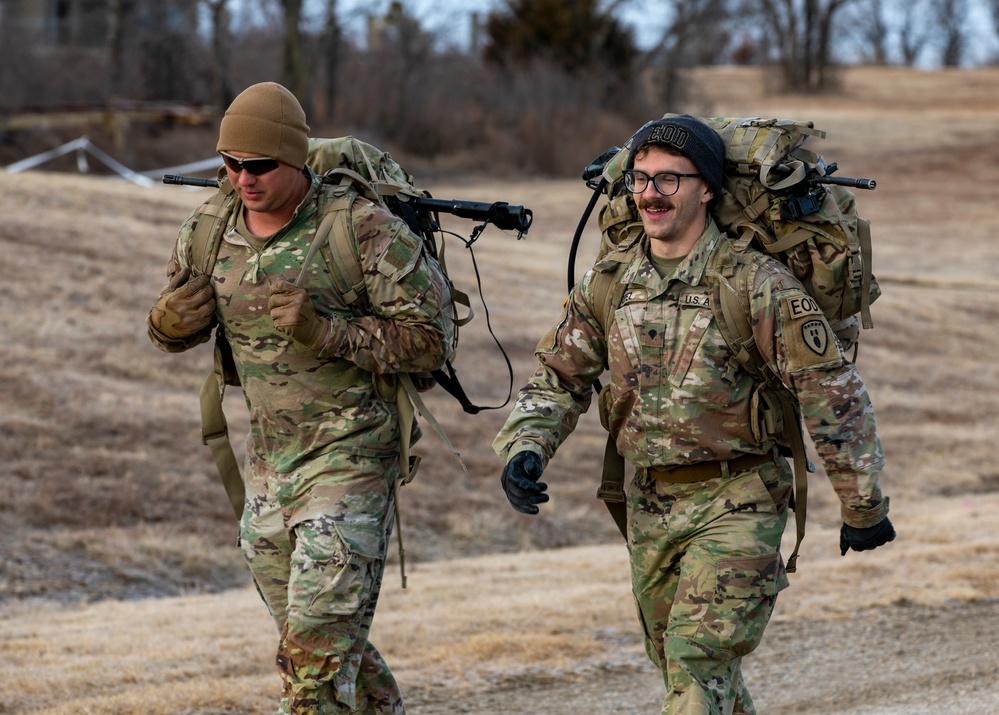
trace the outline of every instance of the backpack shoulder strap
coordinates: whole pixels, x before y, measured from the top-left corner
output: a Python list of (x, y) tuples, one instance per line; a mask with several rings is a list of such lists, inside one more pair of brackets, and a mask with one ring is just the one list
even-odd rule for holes
[(806, 518), (808, 461), (802, 432), (800, 410), (797, 400), (764, 361), (752, 331), (750, 298), (762, 258), (745, 251), (745, 245), (728, 244), (717, 256), (709, 272), (714, 283), (712, 304), (716, 322), (733, 355), (728, 367), (730, 374), (740, 367), (761, 383), (758, 409), (762, 414), (753, 414), (752, 419), (764, 424), (764, 431), (779, 435), (791, 451), (795, 481), (793, 504), (796, 526), (796, 543), (786, 565), (787, 572), (795, 572), (797, 558), (804, 535)]
[[(300, 284), (316, 253), (326, 249), (330, 255), (324, 254), (336, 289), (348, 306), (353, 306), (366, 293), (358, 249), (350, 223), (350, 208), (359, 194), (353, 183), (355, 179), (348, 170), (334, 170), (345, 175), (338, 184), (323, 184), (317, 197), (318, 205), (314, 238), (296, 282)], [(362, 182), (362, 177), (355, 175)]]
[[(243, 512), (245, 491), (238, 464), (228, 437), (228, 427), (222, 404), (225, 384), (238, 384), (229, 348), (220, 329), (216, 336), (214, 368), (203, 383), (200, 393), (200, 402), (202, 418), (202, 442), (210, 449), (235, 517), (239, 520)], [(195, 213), (188, 248), (188, 262), (194, 275), (212, 274), (225, 229), (232, 215), (237, 199), (234, 189), (226, 178), (220, 180), (219, 190), (203, 203)]]
[(606, 335), (613, 321), (613, 316), (620, 304), (627, 286), (622, 281), (623, 274), (634, 258), (641, 243), (642, 232), (630, 237), (619, 246), (610, 251), (593, 265), (590, 287), (590, 304), (603, 331)]
[(237, 198), (234, 189), (227, 179), (222, 179), (219, 185), (219, 190), (203, 203), (196, 212), (190, 239), (188, 260), (194, 275), (211, 274), (225, 229), (232, 214)]
[[(608, 255), (608, 260), (598, 262), (593, 271), (590, 285), (591, 307), (606, 337), (613, 321), (615, 312), (620, 305), (627, 287), (621, 277), (630, 264), (629, 258), (634, 256), (634, 250), (628, 250), (616, 251)], [(625, 460), (619, 452), (613, 437), (608, 431), (605, 447), (601, 481), (597, 495), (605, 504), (621, 534), (627, 541), (627, 524), (624, 488), (625, 476)], [(608, 427), (606, 413), (609, 409), (609, 389), (600, 387), (598, 382), (598, 408), (603, 426)]]
[[(320, 193), (316, 232), (299, 277), (299, 284), (316, 252), (325, 247), (329, 250), (326, 260), (336, 289), (348, 306), (353, 306), (367, 295), (358, 247), (352, 227), (350, 209), (357, 197), (362, 194), (368, 198), (370, 193), (377, 197), (377, 193), (362, 176), (351, 170), (339, 168), (326, 173), (324, 180), (328, 181), (330, 177), (341, 176), (338, 183), (325, 183)], [(466, 472), (467, 468), (437, 419), (426, 406), (409, 375), (399, 374), (395, 383), (396, 398), (400, 417), (402, 483), (408, 483), (415, 475), (418, 461), (409, 459), (409, 437), (415, 416), (414, 406), (441, 438)], [(379, 198), (376, 202), (388, 210)]]
[(224, 385), (219, 377), (219, 362), (216, 354), (216, 368), (206, 378), (202, 386), (199, 397), (202, 419), (202, 441), (210, 450), (235, 517), (238, 522), (243, 514), (245, 498), (245, 488), (229, 437), (226, 417), (222, 405), (224, 393)]

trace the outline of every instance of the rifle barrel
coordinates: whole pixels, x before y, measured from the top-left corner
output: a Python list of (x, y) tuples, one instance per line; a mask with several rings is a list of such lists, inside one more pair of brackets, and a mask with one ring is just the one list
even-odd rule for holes
[(876, 180), (872, 179), (828, 176), (823, 176), (816, 181), (821, 184), (832, 184), (854, 188), (872, 190), (876, 189)]
[(510, 205), (504, 202), (496, 202), (492, 203), (460, 200), (456, 199), (439, 199), (420, 197), (414, 197), (407, 201), (414, 206), (421, 209), (435, 212), (452, 214), (461, 218), (484, 221), (489, 220), (500, 229), (507, 230), (516, 230), (522, 233), (526, 233), (532, 224), (533, 215), (531, 210), (519, 205)]
[[(460, 217), (474, 220), (489, 221), (499, 228), (505, 230), (515, 230), (526, 234), (532, 223), (533, 215), (531, 210), (519, 205), (510, 205), (505, 202), (490, 203), (455, 199), (439, 199), (415, 197), (408, 200), (410, 204), (419, 209), (441, 213), (448, 213)], [(162, 177), (163, 184), (218, 188), (217, 179), (208, 179), (178, 175), (167, 174)]]
[(215, 178), (207, 179), (202, 178), (168, 174), (163, 176), (162, 181), (164, 184), (179, 185), (185, 185), (201, 187), (207, 187), (218, 188), (218, 182)]

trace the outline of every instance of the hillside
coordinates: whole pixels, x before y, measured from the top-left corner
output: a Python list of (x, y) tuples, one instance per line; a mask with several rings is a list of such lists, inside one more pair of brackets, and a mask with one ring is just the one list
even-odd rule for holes
[[(0, 411), (0, 651), (0, 712), (137, 712), (268, 712), (277, 679), (270, 673), (272, 635), (234, 544), (235, 526), (199, 432), (197, 391), (212, 362), (208, 346), (182, 356), (156, 352), (145, 337), (144, 317), (159, 291), (176, 229), (205, 193), (172, 187), (139, 188), (118, 180), (36, 172), (0, 174), (1, 345)], [(875, 329), (863, 335), (858, 364), (874, 400), (889, 465), (882, 477), (900, 537), (886, 550), (840, 558), (835, 544), (839, 508), (821, 473), (811, 480), (807, 545), (753, 675), (768, 713), (801, 713), (799, 697), (814, 667), (824, 673), (808, 713), (879, 713), (967, 713), (993, 712), (960, 705), (995, 696), (996, 652), (978, 648), (999, 604), (999, 470), (994, 443), (999, 420), (999, 278), (999, 246), (991, 229), (999, 191), (999, 69), (926, 73), (897, 69), (856, 69), (846, 73), (844, 94), (832, 97), (757, 96), (760, 79), (751, 69), (718, 68), (699, 72), (696, 113), (720, 116), (783, 116), (813, 119), (829, 136), (809, 146), (840, 165), (839, 175), (876, 178), (879, 188), (857, 198), (875, 230), (875, 271), (885, 294), (874, 306)], [(430, 431), (417, 449), (426, 458), (416, 481), (404, 489), (402, 509), (410, 588), (401, 592), (392, 566), (376, 627), (422, 713), (446, 713), (447, 696), (469, 693), (465, 712), (516, 712), (517, 694), (565, 699), (598, 674), (622, 685), (619, 692), (653, 703), (658, 678), (644, 663), (628, 596), (624, 556), (613, 524), (595, 497), (604, 436), (591, 414), (549, 467), (552, 502), (533, 519), (511, 511), (499, 487), (500, 464), (489, 446), (509, 408), (468, 417), (444, 394), (431, 393), (428, 402), (463, 455), (464, 473)], [(568, 243), (588, 196), (580, 180), (501, 182), (473, 176), (464, 181), (427, 187), (438, 197), (527, 204), (535, 214), (534, 228), (523, 242), (490, 227), (473, 247), (491, 326), (511, 358), (517, 386), (530, 374), (534, 343), (557, 317), (564, 297)], [(472, 398), (492, 406), (506, 399), (506, 365), (487, 332), (483, 305), (462, 337), (460, 373)], [(970, 674), (969, 692), (906, 690), (907, 676), (947, 688), (925, 671), (928, 642), (954, 659), (942, 672)], [(470, 254), (456, 238), (448, 243), (448, 265), (461, 288), (476, 291)], [(653, 712), (655, 707), (619, 704), (592, 702), (572, 712)], [(889, 650), (859, 650), (879, 667), (862, 670), (847, 650), (854, 638)], [(837, 700), (854, 677), (867, 679), (858, 687), (878, 708)], [(225, 400), (237, 443), (246, 427), (239, 394)], [(207, 664), (206, 643), (233, 638), (227, 658)], [(579, 268), (596, 250), (595, 221), (590, 222)], [(451, 220), (448, 227), (466, 237), (473, 224)], [(101, 672), (108, 662), (133, 688)], [(521, 601), (515, 617), (504, 596)], [(136, 635), (156, 648), (133, 648)], [(526, 678), (530, 689), (510, 688)]]

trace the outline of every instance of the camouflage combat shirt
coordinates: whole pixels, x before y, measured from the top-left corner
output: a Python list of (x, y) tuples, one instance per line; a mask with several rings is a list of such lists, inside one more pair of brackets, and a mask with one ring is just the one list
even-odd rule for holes
[[(662, 277), (647, 257), (647, 239), (620, 277), (626, 288), (605, 335), (597, 311), (609, 309), (594, 305), (594, 268), (587, 272), (568, 298), (562, 318), (537, 346), (538, 369), (519, 393), (515, 407), (493, 445), (504, 460), (521, 451), (535, 451), (546, 463), (575, 427), (579, 416), (590, 404), (593, 382), (609, 368), (606, 423), (623, 457), (638, 468), (674, 466), (736, 457), (744, 453), (765, 453), (773, 443), (761, 443), (751, 428), (752, 399), (757, 383), (746, 371), (729, 369), (732, 352), (717, 325), (712, 306), (713, 278), (707, 270), (726, 239), (710, 220), (697, 245), (670, 276)], [(844, 521), (855, 527), (873, 526), (884, 518), (888, 506), (878, 482), (884, 458), (868, 393), (854, 365), (845, 358), (820, 309), (784, 265), (767, 257), (756, 274), (750, 301), (754, 337), (769, 366), (798, 397), (805, 425), (841, 502)]]
[[(316, 254), (300, 284), (308, 291), (319, 317), (332, 317), (332, 338), (319, 354), (274, 328), (268, 307), (270, 285), (280, 277), (295, 284), (315, 234), (320, 180), (308, 169), (313, 184), (290, 222), (257, 251), (237, 232), (237, 219), (242, 205), (237, 201), (210, 278), (217, 302), (213, 325), (181, 341), (167, 341), (150, 328), (149, 334), (158, 348), (177, 353), (209, 340), (216, 322), (221, 325), (232, 353), (250, 415), (249, 453), (279, 472), (290, 472), (310, 458), (335, 450), (369, 456), (384, 455), (398, 451), (399, 423), (395, 401), (379, 397), (371, 375), (426, 371), (440, 367), (444, 358), (442, 305), (444, 290), (425, 264), (421, 239), (393, 214), (360, 197), (351, 206), (351, 227), (356, 239), (370, 306), (368, 314), (353, 316), (336, 290), (323, 251)], [(168, 270), (170, 276), (187, 266), (195, 211), (182, 226)]]

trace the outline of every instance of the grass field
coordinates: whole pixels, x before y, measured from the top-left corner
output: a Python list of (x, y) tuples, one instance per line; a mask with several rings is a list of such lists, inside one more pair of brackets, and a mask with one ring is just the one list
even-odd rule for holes
[[(165, 187), (142, 189), (118, 180), (38, 173), (0, 174), (1, 305), (0, 478), (0, 713), (271, 713), (279, 684), (271, 666), (275, 635), (234, 546), (235, 528), (208, 452), (200, 443), (197, 391), (212, 362), (207, 346), (181, 356), (156, 352), (145, 336), (144, 317), (159, 291), (176, 229), (205, 192)], [(717, 116), (775, 116), (813, 119), (829, 136), (809, 146), (840, 166), (839, 175), (876, 178), (879, 187), (858, 197), (863, 215), (873, 221), (876, 273), (885, 295), (874, 305), (875, 329), (863, 335), (858, 362), (874, 401), (888, 462), (883, 478), (900, 538), (885, 550), (840, 559), (836, 545), (839, 506), (822, 474), (812, 477), (808, 533), (797, 573), (779, 605), (777, 621), (841, 619), (865, 611), (999, 599), (999, 470), (996, 447), (999, 375), (999, 245), (993, 231), (999, 191), (999, 69), (937, 72), (859, 68), (846, 72), (841, 96), (759, 96), (760, 77), (751, 69), (698, 70), (695, 113)], [(463, 473), (430, 430), (418, 449), (426, 461), (401, 501), (410, 588), (400, 590), (393, 553), (374, 637), (408, 690), (428, 704), (440, 688), (492, 688), (528, 673), (537, 681), (629, 670), (650, 681), (628, 593), (626, 555), (604, 507), (595, 499), (604, 435), (590, 414), (548, 469), (552, 500), (536, 518), (513, 513), (499, 489), (500, 464), (489, 446), (509, 408), (468, 417), (444, 394), (431, 393), (427, 400), (461, 453), (469, 472)], [(517, 386), (531, 373), (533, 344), (558, 316), (566, 288), (566, 256), (570, 238), (589, 195), (579, 180), (500, 182), (479, 176), (428, 187), (435, 196), (526, 204), (536, 220), (526, 240), (488, 228), (473, 249), (491, 324), (511, 359)], [(463, 335), (459, 371), (473, 400), (497, 405), (506, 399), (506, 365), (486, 330), (482, 304)], [(448, 244), (448, 264), (460, 287), (477, 291), (470, 253), (455, 239)], [(239, 394), (225, 401), (237, 443), (246, 425)], [(580, 255), (580, 271), (596, 250), (595, 223), (591, 220)], [(950, 637), (976, 639), (975, 623), (954, 622)], [(452, 220), (448, 227), (466, 236), (472, 224)]]

